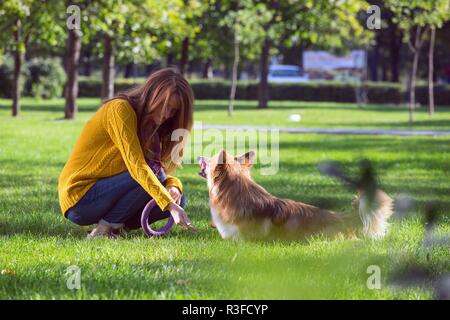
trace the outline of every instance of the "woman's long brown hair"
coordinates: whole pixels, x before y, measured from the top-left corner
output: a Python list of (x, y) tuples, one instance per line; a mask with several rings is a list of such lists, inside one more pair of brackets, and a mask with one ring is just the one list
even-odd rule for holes
[[(190, 132), (192, 128), (194, 95), (189, 83), (175, 67), (170, 67), (161, 69), (151, 74), (148, 78), (145, 83), (115, 96), (113, 100), (118, 98), (127, 100), (131, 105), (135, 111), (137, 116), (138, 134), (139, 140), (146, 160), (153, 159), (155, 155), (152, 147), (155, 140), (154, 134), (158, 134), (158, 137), (161, 144), (161, 161), (168, 172), (172, 172), (175, 168), (179, 166), (179, 161), (173, 161), (172, 156), (172, 152), (177, 145), (177, 156), (182, 156), (186, 138), (184, 135), (182, 141), (172, 141), (171, 137), (174, 130), (179, 129), (184, 129)], [(178, 102), (176, 113), (158, 127), (155, 127), (154, 119), (161, 113), (165, 113), (169, 105), (171, 98)]]

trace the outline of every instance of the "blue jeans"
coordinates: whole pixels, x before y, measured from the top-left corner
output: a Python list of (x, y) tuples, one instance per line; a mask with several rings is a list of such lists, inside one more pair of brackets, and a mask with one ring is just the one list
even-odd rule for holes
[[(67, 211), (66, 216), (69, 220), (79, 225), (83, 226), (95, 224), (102, 220), (116, 229), (123, 227), (127, 229), (136, 229), (141, 226), (140, 221), (141, 214), (145, 206), (152, 198), (131, 176), (129, 172), (126, 171), (117, 175), (98, 180), (76, 204)], [(157, 206), (152, 209), (149, 220), (149, 223), (168, 218), (170, 214), (169, 210), (164, 212)], [(157, 175), (159, 180), (163, 183), (166, 177), (163, 171)], [(186, 204), (186, 199), (184, 193), (182, 195), (180, 206), (184, 208)]]

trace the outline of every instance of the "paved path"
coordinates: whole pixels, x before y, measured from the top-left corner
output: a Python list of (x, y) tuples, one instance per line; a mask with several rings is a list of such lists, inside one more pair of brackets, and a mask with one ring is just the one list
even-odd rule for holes
[(258, 126), (232, 125), (208, 125), (205, 124), (201, 125), (195, 125), (193, 129), (215, 129), (246, 130), (268, 130), (277, 129), (281, 132), (296, 133), (308, 133), (331, 134), (370, 135), (390, 135), (413, 136), (443, 136), (450, 135), (450, 130), (406, 130), (384, 129), (366, 129), (344, 128), (306, 128), (284, 127)]

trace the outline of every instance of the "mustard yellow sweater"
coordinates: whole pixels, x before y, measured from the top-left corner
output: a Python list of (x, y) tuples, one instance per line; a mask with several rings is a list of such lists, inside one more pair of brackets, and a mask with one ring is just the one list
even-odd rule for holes
[[(75, 205), (94, 184), (99, 179), (112, 176), (128, 170), (133, 178), (141, 185), (156, 202), (163, 211), (173, 200), (169, 193), (146, 163), (137, 134), (137, 118), (133, 108), (126, 100), (115, 99), (102, 105), (86, 124), (71, 154), (58, 179), (58, 186), (59, 202), (63, 216), (68, 209)], [(174, 176), (169, 176), (164, 185), (178, 187), (182, 193), (182, 183)]]

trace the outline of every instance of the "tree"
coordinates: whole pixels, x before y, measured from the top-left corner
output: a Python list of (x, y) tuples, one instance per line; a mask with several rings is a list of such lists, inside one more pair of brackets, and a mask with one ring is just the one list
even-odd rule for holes
[[(368, 0), (369, 3), (379, 8), (380, 18), (380, 28), (371, 30), (375, 33), (375, 40), (369, 61), (370, 71), (370, 78), (374, 81), (378, 81), (378, 67), (381, 61), (384, 80), (388, 79), (393, 82), (399, 82), (400, 78), (400, 54), (402, 46), (402, 31), (393, 19), (394, 14), (384, 2), (383, 0)], [(368, 18), (367, 16), (364, 16), (364, 21), (360, 21), (365, 24)]]
[[(415, 89), (420, 50), (424, 40), (423, 38), (429, 29), (433, 39), (436, 33), (433, 29), (441, 27), (446, 19), (449, 19), (449, 0), (388, 0), (387, 4), (395, 16), (395, 20), (404, 32), (404, 41), (408, 43), (409, 47), (413, 54), (413, 59), (409, 84), (410, 99), (409, 104), (409, 121), (412, 125), (415, 105)], [(429, 59), (429, 79), (429, 102), (429, 113), (432, 114), (434, 110), (433, 85), (433, 70), (434, 39), (430, 40)]]
[[(249, 46), (254, 43), (259, 43), (264, 36), (264, 31), (262, 27), (265, 23), (271, 19), (270, 13), (266, 10), (264, 5), (258, 4), (255, 5), (252, 0), (239, 0), (236, 2), (228, 2), (229, 7), (226, 14), (221, 21), (221, 25), (225, 26), (232, 30), (233, 34), (234, 54), (234, 58), (232, 72), (232, 79), (229, 102), (228, 115), (231, 116), (234, 109), (234, 104), (238, 75), (238, 67), (240, 59), (240, 47), (241, 43), (244, 45)], [(234, 4), (235, 8), (231, 8)]]
[(429, 58), (428, 71), (428, 80), (429, 102), (429, 114), (433, 116), (434, 110), (434, 82), (433, 78), (434, 70), (434, 52), (435, 44), (436, 32), (436, 28), (437, 27), (433, 26), (430, 29), (430, 41), (428, 57)]
[[(181, 54), (179, 66), (180, 72), (184, 75), (186, 72), (187, 66), (189, 59), (189, 49), (191, 41), (193, 41), (200, 30), (199, 23), (199, 17), (201, 17), (203, 12), (208, 8), (210, 2), (206, 1), (205, 2), (194, 0), (184, 0), (183, 3), (182, 12), (185, 15), (181, 17), (184, 21), (186, 27), (182, 35)], [(215, 1), (211, 1), (212, 3)]]
[(434, 54), (436, 34), (436, 29), (441, 28), (446, 21), (450, 20), (450, 1), (446, 0), (437, 0), (435, 1), (430, 1), (426, 16), (427, 23), (430, 27), (430, 37), (429, 52), (428, 56), (429, 60), (428, 73), (429, 106), (428, 110), (430, 115), (433, 115), (435, 107), (434, 104), (434, 80), (433, 82), (434, 74)]
[(74, 119), (77, 113), (77, 108), (76, 101), (78, 94), (78, 69), (81, 46), (81, 32), (76, 29), (70, 29), (68, 33), (67, 45), (65, 57), (66, 73), (66, 80), (64, 96), (65, 96), (65, 119)]
[(187, 6), (182, 0), (167, 0), (162, 2), (154, 0), (136, 1), (101, 0), (95, 3), (97, 14), (89, 19), (92, 29), (101, 34), (103, 38), (103, 47), (99, 50), (103, 55), (103, 69), (102, 98), (111, 98), (114, 93), (114, 64), (115, 58), (122, 62), (131, 63), (144, 62), (148, 64), (149, 61), (159, 57), (170, 41), (168, 39), (186, 34), (189, 28), (185, 21), (186, 17), (195, 12), (197, 1), (191, 0)]
[(72, 5), (70, 0), (65, 1), (66, 8), (65, 12), (69, 15), (65, 24), (67, 32), (65, 59), (66, 81), (64, 94), (65, 98), (64, 119), (74, 119), (78, 110), (76, 102), (78, 91), (78, 67), (82, 40), (87, 41), (89, 33), (89, 26), (85, 21), (81, 22), (81, 13), (85, 17), (91, 16), (89, 11), (92, 6), (90, 0), (78, 1), (76, 5)]
[(78, 67), (81, 45), (91, 39), (100, 37), (101, 41), (93, 48), (93, 52), (103, 56), (102, 71), (102, 98), (108, 99), (114, 95), (114, 73), (116, 60), (126, 64), (146, 62), (159, 57), (169, 41), (166, 34), (179, 34), (185, 27), (178, 14), (182, 4), (182, 0), (169, 0), (161, 2), (156, 0), (147, 0), (143, 1), (133, 0), (106, 0), (92, 1), (87, 0), (77, 2), (84, 18), (79, 30), (75, 29), (69, 30), (67, 41), (66, 66), (67, 76), (65, 117), (69, 119), (74, 118), (77, 111), (76, 100), (78, 89)]
[[(202, 75), (205, 79), (212, 76), (212, 66), (220, 67), (224, 67), (224, 78), (233, 78), (232, 72), (227, 72), (230, 68), (232, 71), (235, 60), (235, 29), (233, 15), (236, 15), (238, 0), (228, 0), (220, 1), (208, 0), (209, 5), (205, 6), (204, 10), (202, 15), (198, 17), (198, 22), (194, 25), (199, 27), (199, 32), (191, 43), (191, 57), (202, 62), (203, 62)], [(248, 3), (248, 5), (241, 5), (242, 12), (250, 12), (239, 24), (253, 26), (254, 30), (245, 31), (240, 38), (243, 40), (239, 42), (239, 59), (238, 72), (242, 65), (247, 64), (251, 67), (258, 61), (260, 50), (260, 45), (261, 39), (256, 39), (252, 42), (252, 37), (261, 33), (261, 37), (265, 34), (260, 21), (264, 16), (261, 11), (264, 7), (250, 0), (244, 0), (242, 4)]]
[(229, 39), (234, 36), (233, 30), (226, 24), (222, 21), (229, 11), (230, 2), (210, 0), (204, 2), (203, 14), (196, 18), (198, 30), (198, 34), (196, 34), (195, 41), (191, 41), (191, 58), (199, 60), (203, 64), (202, 73), (202, 78), (212, 78), (212, 69), (214, 64), (222, 64), (226, 65), (233, 60), (233, 46)]
[(357, 13), (368, 5), (365, 1), (336, 0), (330, 1), (325, 0), (315, 1), (292, 1), (286, 0), (282, 1), (266, 0), (262, 2), (270, 13), (271, 19), (262, 26), (265, 31), (265, 37), (261, 43), (260, 64), (260, 77), (258, 94), (259, 108), (267, 108), (268, 100), (268, 81), (267, 81), (269, 57), (272, 48), (278, 47), (283, 43), (287, 48), (298, 44), (304, 41), (314, 44), (326, 44), (330, 47), (343, 47), (346, 40), (358, 40), (367, 36), (357, 18)]
[(48, 45), (56, 45), (59, 39), (64, 35), (61, 27), (58, 23), (58, 16), (61, 8), (57, 2), (52, 2), (33, 0), (4, 0), (0, 5), (0, 28), (2, 31), (0, 35), (0, 41), (2, 48), (5, 52), (13, 52), (14, 62), (12, 101), (12, 116), (18, 116), (20, 113), (20, 100), (22, 83), (21, 72), (27, 47), (30, 41)]
[(91, 33), (98, 32), (102, 40), (102, 45), (100, 50), (103, 56), (102, 71), (102, 82), (101, 97), (104, 99), (109, 99), (113, 97), (114, 93), (115, 59), (115, 54), (116, 42), (122, 40), (125, 30), (125, 25), (128, 19), (134, 20), (133, 11), (135, 8), (132, 2), (126, 2), (122, 0), (100, 0), (95, 3), (91, 9), (96, 13), (89, 17), (89, 22)]

